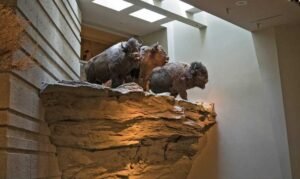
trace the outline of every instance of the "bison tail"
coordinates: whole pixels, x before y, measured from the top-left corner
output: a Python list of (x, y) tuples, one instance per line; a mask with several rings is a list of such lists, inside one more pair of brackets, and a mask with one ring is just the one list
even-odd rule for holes
[(96, 83), (96, 78), (95, 73), (96, 75), (95, 70), (94, 63), (91, 62), (87, 64), (85, 68), (86, 78), (87, 81), (91, 83)]

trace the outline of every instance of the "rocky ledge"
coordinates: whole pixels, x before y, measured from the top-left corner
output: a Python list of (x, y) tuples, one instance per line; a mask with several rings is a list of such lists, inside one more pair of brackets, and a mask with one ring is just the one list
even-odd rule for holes
[(205, 133), (215, 122), (215, 112), (212, 104), (197, 104), (175, 99), (169, 96), (155, 95), (143, 92), (141, 88), (133, 83), (126, 84), (114, 89), (84, 82), (62, 81), (54, 84), (45, 84), (41, 92), (41, 98), (45, 107), (45, 119), (48, 123), (51, 130), (51, 141), (57, 148), (57, 153), (60, 169), (62, 173), (62, 178), (87, 179), (114, 178), (133, 178), (152, 179), (159, 178), (182, 179), (186, 178), (191, 168), (195, 155), (201, 151), (205, 144), (203, 137)]

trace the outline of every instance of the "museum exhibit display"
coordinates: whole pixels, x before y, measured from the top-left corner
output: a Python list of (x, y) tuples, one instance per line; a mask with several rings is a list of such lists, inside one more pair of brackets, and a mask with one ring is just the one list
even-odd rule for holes
[(299, 109), (300, 43), (300, 19), (299, 0), (274, 0), (270, 1), (256, 0), (108, 0), (0, 0), (0, 179), (300, 179)]

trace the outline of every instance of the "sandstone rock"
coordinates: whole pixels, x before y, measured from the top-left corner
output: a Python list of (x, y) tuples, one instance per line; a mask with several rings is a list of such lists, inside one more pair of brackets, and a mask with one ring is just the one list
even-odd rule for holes
[(45, 118), (51, 128), (51, 142), (56, 145), (60, 169), (63, 174), (63, 178), (86, 179), (93, 178), (135, 178), (150, 179), (159, 178), (182, 179), (186, 178), (191, 168), (194, 156), (201, 151), (200, 140), (205, 136), (205, 132), (215, 123), (215, 113), (212, 105), (197, 104), (184, 101), (179, 101), (169, 96), (157, 96), (143, 92), (142, 88), (133, 83), (123, 85), (114, 89), (85, 82), (64, 81), (54, 84), (45, 84), (40, 96), (46, 109)]

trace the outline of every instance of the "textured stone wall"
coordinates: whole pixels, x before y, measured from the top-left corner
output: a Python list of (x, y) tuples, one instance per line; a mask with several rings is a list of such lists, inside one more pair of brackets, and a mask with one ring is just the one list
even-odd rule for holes
[(58, 168), (55, 146), (50, 143), (49, 139), (50, 131), (43, 117), (44, 111), (40, 103), (39, 92), (42, 82), (53, 82), (59, 80), (70, 80), (79, 79), (80, 73), (79, 57), (80, 55), (80, 43), (81, 17), (79, 8), (75, 0), (5, 0), (0, 3), (7, 3), (16, 10), (17, 14), (30, 22), (29, 26), (26, 31), (22, 48), (15, 53), (16, 59), (33, 54), (33, 67), (25, 71), (0, 71), (0, 147), (0, 178), (17, 179), (40, 178), (61, 178), (61, 173)]
[(128, 84), (112, 89), (98, 85), (81, 82), (64, 81), (59, 83), (47, 84), (42, 91), (41, 96), (45, 109), (45, 119), (50, 126), (52, 143), (56, 146), (60, 170), (62, 171), (62, 178), (75, 178), (79, 179), (100, 178), (131, 178), (152, 179), (156, 178), (185, 179), (188, 175), (196, 155), (200, 153), (205, 144), (205, 133), (215, 122), (215, 114), (213, 105), (196, 104), (185, 101), (179, 101), (169, 96), (157, 96), (146, 93), (134, 83)]

